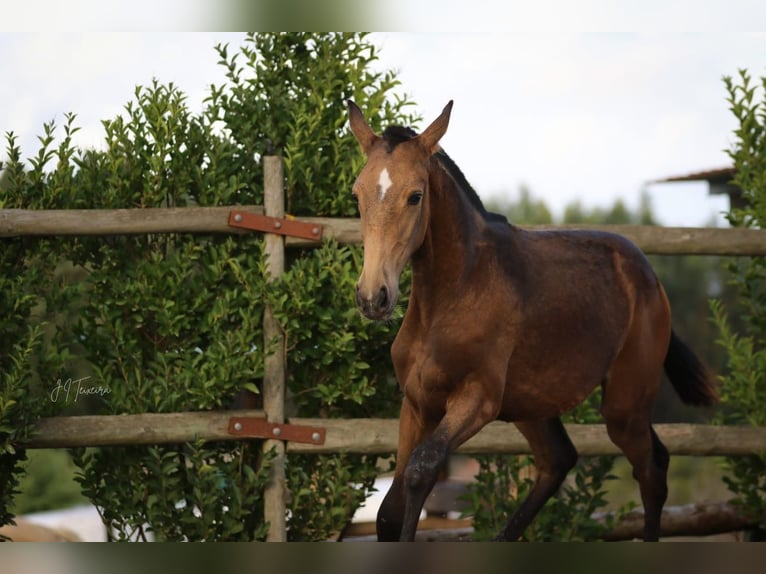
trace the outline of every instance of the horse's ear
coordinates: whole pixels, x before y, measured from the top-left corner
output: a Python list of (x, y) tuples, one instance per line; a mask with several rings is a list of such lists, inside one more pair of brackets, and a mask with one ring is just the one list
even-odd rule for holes
[(360, 109), (350, 98), (348, 101), (350, 127), (353, 134), (359, 143), (364, 153), (368, 154), (371, 148), (378, 138), (366, 122)]
[(431, 123), (418, 138), (421, 145), (429, 156), (438, 151), (440, 140), (446, 132), (448, 127), (451, 111), (453, 104), (453, 100), (450, 100), (441, 113), (438, 118)]

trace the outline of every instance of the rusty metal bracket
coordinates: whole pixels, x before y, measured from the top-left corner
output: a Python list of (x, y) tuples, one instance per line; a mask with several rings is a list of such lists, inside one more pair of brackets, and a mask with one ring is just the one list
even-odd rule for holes
[(255, 213), (245, 211), (233, 210), (229, 213), (228, 225), (234, 227), (306, 239), (316, 241), (320, 241), (322, 237), (323, 227), (319, 224), (311, 223), (288, 218), (277, 218)]
[(270, 422), (263, 418), (249, 417), (232, 417), (229, 421), (228, 430), (229, 434), (248, 438), (267, 438), (318, 445), (324, 444), (326, 436), (326, 429), (321, 427), (274, 423)]

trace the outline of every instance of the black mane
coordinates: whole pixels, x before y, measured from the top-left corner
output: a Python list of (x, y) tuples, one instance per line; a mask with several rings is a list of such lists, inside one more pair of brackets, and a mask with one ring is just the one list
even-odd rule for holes
[[(435, 155), (440, 162), (450, 174), (456, 182), (471, 204), (486, 220), (508, 222), (507, 218), (503, 215), (487, 211), (477, 193), (467, 180), (465, 176), (460, 169), (442, 148)], [(383, 133), (382, 136), (387, 145), (387, 149), (389, 153), (398, 145), (403, 142), (407, 141), (418, 135), (414, 130), (408, 127), (398, 126), (388, 126)]]

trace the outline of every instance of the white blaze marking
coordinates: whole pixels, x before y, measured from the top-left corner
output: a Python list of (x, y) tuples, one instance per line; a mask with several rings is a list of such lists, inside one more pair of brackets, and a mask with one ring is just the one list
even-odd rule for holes
[(379, 198), (382, 202), (388, 190), (392, 184), (387, 168), (383, 168), (383, 169), (380, 173), (378, 184), (379, 194)]

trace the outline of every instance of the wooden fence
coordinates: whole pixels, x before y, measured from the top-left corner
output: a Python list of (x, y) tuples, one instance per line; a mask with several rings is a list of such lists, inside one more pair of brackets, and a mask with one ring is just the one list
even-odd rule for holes
[[(398, 428), (395, 420), (369, 419), (336, 420), (316, 419), (284, 419), (285, 352), (276, 352), (266, 358), (262, 411), (232, 411), (105, 416), (54, 417), (38, 421), (35, 436), (24, 445), (30, 448), (53, 448), (182, 442), (197, 440), (242, 440), (232, 427), (234, 417), (264, 418), (276, 428), (285, 423), (301, 427), (322, 427), (327, 433), (323, 444), (285, 441), (276, 437), (265, 442), (264, 449), (276, 449), (269, 485), (265, 494), (265, 518), (270, 524), (268, 540), (286, 541), (285, 507), (286, 489), (284, 462), (286, 453), (390, 453), (395, 452)], [(101, 210), (0, 210), (0, 237), (35, 236), (99, 236), (160, 233), (242, 234), (250, 232), (230, 225), (230, 213), (234, 210), (280, 218), (284, 215), (284, 179), (281, 159), (265, 156), (265, 206), (198, 207)], [(623, 234), (649, 254), (740, 255), (766, 255), (766, 231), (747, 229), (709, 229), (638, 226), (592, 226), (588, 229), (601, 229)], [(766, 451), (766, 428), (684, 425), (656, 425), (657, 432), (672, 454), (701, 455), (743, 455)], [(511, 423), (494, 422), (458, 450), (467, 453), (529, 453), (528, 444)], [(602, 425), (569, 425), (567, 429), (578, 451), (584, 455), (619, 454)], [(332, 238), (341, 243), (360, 243), (360, 224), (357, 219), (302, 218), (313, 226), (323, 228), (323, 238)], [(313, 245), (315, 241), (266, 233), (266, 250), (270, 275), (273, 279), (284, 271), (284, 247)], [(267, 307), (264, 318), (264, 339), (271, 342), (281, 331)], [(531, 229), (554, 229), (562, 226), (527, 226)]]
[[(264, 206), (245, 206), (86, 210), (46, 210), (0, 209), (0, 237), (31, 236), (98, 236), (170, 233), (229, 234), (247, 234), (247, 230), (231, 227), (228, 221), (230, 212), (234, 209), (264, 215)], [(524, 229), (539, 230), (564, 229), (586, 229), (608, 231), (623, 235), (638, 245), (645, 253), (665, 255), (766, 255), (766, 230), (739, 228), (697, 228), (624, 225), (524, 225)], [(324, 227), (324, 237), (346, 244), (354, 244), (362, 242), (359, 219), (339, 218), (305, 217), (301, 221)], [(288, 236), (284, 242), (287, 247), (305, 247), (317, 244), (312, 240)]]
[[(229, 411), (57, 417), (42, 419), (36, 426), (37, 434), (24, 444), (30, 448), (53, 448), (139, 444), (162, 444), (193, 441), (200, 439), (222, 441), (242, 439), (229, 429), (231, 418), (266, 417), (264, 410)], [(287, 453), (318, 454), (343, 452), (363, 454), (388, 454), (396, 452), (399, 422), (395, 419), (327, 419), (294, 417), (285, 421), (294, 426), (326, 429), (326, 439), (321, 445), (308, 442), (286, 442)], [(745, 455), (766, 450), (766, 428), (762, 427), (685, 424), (658, 424), (653, 427), (672, 454), (699, 456)], [(470, 454), (529, 454), (530, 450), (525, 439), (512, 423), (496, 421), (488, 425), (459, 448), (458, 452)], [(618, 455), (622, 452), (609, 439), (604, 424), (570, 424), (565, 426), (580, 455)]]

